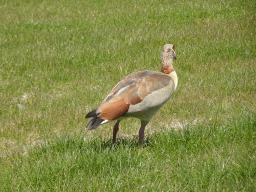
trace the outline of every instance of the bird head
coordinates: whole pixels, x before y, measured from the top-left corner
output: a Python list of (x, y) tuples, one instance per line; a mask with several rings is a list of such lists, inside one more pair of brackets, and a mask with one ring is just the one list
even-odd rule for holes
[(162, 64), (164, 64), (172, 62), (172, 60), (176, 60), (177, 59), (176, 56), (175, 49), (174, 45), (170, 44), (166, 44), (165, 46), (164, 44), (164, 47), (161, 53), (161, 60)]

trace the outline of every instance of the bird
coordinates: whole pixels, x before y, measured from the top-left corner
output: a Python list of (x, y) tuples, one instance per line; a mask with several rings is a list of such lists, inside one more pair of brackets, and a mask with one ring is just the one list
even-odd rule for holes
[(117, 120), (113, 127), (113, 137), (112, 144), (114, 145), (116, 141), (116, 136), (119, 129), (119, 124), (121, 120), (131, 117), (137, 118), (141, 120), (141, 125), (139, 131), (139, 145), (143, 145), (144, 132), (146, 126), (154, 115), (168, 100), (172, 96), (178, 85), (178, 78), (173, 66), (173, 60), (177, 60), (174, 45), (170, 44), (165, 44), (161, 53), (161, 62), (162, 66), (160, 72), (156, 71), (146, 70), (133, 73), (122, 79), (112, 90), (98, 107), (87, 114), (84, 118), (91, 118), (86, 126), (89, 131), (97, 128), (102, 124), (115, 120)]

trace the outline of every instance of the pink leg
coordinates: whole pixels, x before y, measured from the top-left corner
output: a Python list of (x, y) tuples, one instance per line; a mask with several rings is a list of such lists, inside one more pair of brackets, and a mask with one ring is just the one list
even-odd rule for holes
[(144, 135), (145, 126), (141, 126), (139, 132), (139, 142), (142, 147)]
[(119, 122), (120, 122), (118, 119), (117, 121), (113, 128), (113, 145), (115, 143), (116, 139), (116, 135), (119, 129)]

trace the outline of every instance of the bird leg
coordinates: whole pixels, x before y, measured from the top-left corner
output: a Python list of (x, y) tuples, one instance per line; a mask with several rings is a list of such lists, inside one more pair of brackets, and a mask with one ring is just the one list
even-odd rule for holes
[(144, 135), (145, 126), (141, 126), (139, 132), (139, 142), (142, 147)]
[(116, 135), (119, 129), (119, 122), (120, 122), (118, 119), (113, 128), (113, 145), (115, 143), (116, 139)]

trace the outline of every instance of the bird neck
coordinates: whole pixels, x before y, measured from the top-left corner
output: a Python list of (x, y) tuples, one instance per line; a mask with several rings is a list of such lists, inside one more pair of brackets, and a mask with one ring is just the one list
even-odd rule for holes
[(166, 61), (167, 60), (163, 61), (162, 59), (162, 68), (161, 72), (169, 76), (173, 79), (175, 87), (175, 90), (178, 84), (178, 78), (176, 73), (172, 64), (172, 60)]
[(170, 64), (162, 63), (162, 67), (161, 72), (165, 74), (169, 74), (173, 72), (174, 71), (175, 71), (172, 64)]
[(169, 74), (168, 75), (172, 78), (174, 82), (175, 88), (175, 90), (178, 84), (178, 79), (177, 75), (175, 71), (174, 71)]
[(173, 64), (173, 59), (170, 59), (170, 58), (169, 54), (166, 54), (162, 53), (161, 58), (162, 68), (161, 72), (165, 74), (169, 74), (174, 71), (173, 65), (172, 62)]

